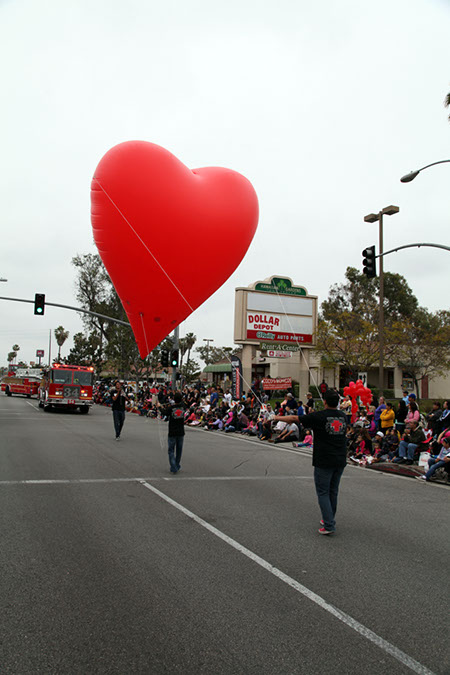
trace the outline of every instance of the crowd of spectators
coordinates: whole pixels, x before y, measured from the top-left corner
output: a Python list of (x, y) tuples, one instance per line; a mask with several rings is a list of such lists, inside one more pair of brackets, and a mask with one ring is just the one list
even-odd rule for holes
[[(426, 472), (419, 478), (430, 481), (440, 468), (450, 475), (450, 399), (442, 404), (435, 402), (430, 413), (425, 416), (420, 410), (415, 394), (404, 392), (404, 396), (396, 407), (381, 396), (377, 399), (375, 395), (369, 408), (361, 407), (352, 415), (350, 398), (340, 396), (340, 408), (347, 415), (347, 442), (349, 462), (363, 466), (369, 466), (375, 463), (387, 463), (411, 465), (421, 463)], [(198, 427), (213, 432), (233, 433), (256, 437), (270, 443), (289, 443), (296, 447), (312, 450), (313, 434), (307, 424), (307, 414), (315, 410), (315, 402), (311, 393), (307, 393), (304, 401), (296, 400), (292, 392), (288, 392), (274, 404), (270, 405), (268, 394), (255, 385), (238, 400), (233, 400), (230, 390), (198, 383), (193, 386), (186, 386), (182, 390), (186, 426)], [(124, 385), (130, 401), (127, 405), (127, 410), (142, 416), (164, 418), (164, 410), (171, 401), (174, 393), (169, 385), (144, 384), (135, 391), (133, 387)], [(111, 382), (102, 382), (97, 385), (94, 395), (95, 403), (111, 405)], [(290, 418), (289, 422), (272, 419), (281, 416)]]

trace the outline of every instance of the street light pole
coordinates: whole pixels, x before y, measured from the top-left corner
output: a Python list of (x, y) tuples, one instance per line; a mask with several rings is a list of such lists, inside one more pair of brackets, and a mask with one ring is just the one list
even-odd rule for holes
[(203, 341), (207, 342), (207, 361), (208, 361), (207, 365), (209, 365), (209, 356), (210, 342), (212, 342), (215, 340), (213, 339), (203, 339)]
[(384, 376), (384, 276), (383, 255), (384, 251), (383, 234), (383, 215), (392, 215), (399, 212), (399, 207), (391, 205), (383, 209), (377, 214), (370, 214), (364, 217), (364, 221), (372, 223), (378, 221), (379, 225), (379, 313), (379, 371), (378, 380), (379, 394), (383, 394)]
[[(179, 326), (178, 326), (174, 329), (173, 342), (173, 349), (178, 351), (179, 347)], [(172, 389), (174, 392), (176, 388), (177, 378), (177, 369), (176, 367), (172, 367)]]
[(410, 182), (415, 179), (420, 172), (432, 166), (434, 166), (438, 164), (446, 163), (450, 162), (450, 158), (446, 160), (441, 160), (430, 164), (425, 166), (420, 169), (413, 171), (412, 171), (408, 174), (405, 175), (399, 180), (404, 183)]

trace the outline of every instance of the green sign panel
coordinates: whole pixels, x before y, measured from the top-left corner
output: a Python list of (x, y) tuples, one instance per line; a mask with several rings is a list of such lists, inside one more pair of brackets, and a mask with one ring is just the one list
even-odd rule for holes
[(293, 286), (290, 280), (285, 278), (272, 277), (270, 285), (269, 283), (257, 283), (255, 287), (255, 291), (275, 293), (282, 295), (299, 296), (306, 296), (306, 290), (301, 287), (297, 287)]

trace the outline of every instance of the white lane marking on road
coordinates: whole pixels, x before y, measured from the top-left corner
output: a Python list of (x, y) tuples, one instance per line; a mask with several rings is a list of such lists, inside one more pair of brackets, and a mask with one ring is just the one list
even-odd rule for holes
[[(44, 418), (39, 416), (38, 418), (34, 417), (21, 415), (20, 418), (22, 420), (26, 420), (24, 419), (31, 420), (37, 420), (46, 419)], [(8, 418), (6, 417), (1, 417), (1, 419), (3, 419), (6, 423), (8, 420)], [(17, 421), (17, 418), (11, 418), (11, 422), (13, 419)]]
[(416, 673), (423, 675), (434, 675), (431, 671), (401, 650), (379, 636), (368, 628), (315, 593), (262, 558), (204, 520), (144, 480), (141, 484), (146, 488), (178, 510), (195, 522), (200, 525), (245, 556), (307, 598), (386, 652)]
[(25, 402), (32, 407), (37, 411), (38, 411), (38, 406), (37, 406), (32, 403), (28, 401)]
[(64, 484), (83, 484), (130, 482), (141, 483), (147, 481), (171, 481), (178, 482), (182, 481), (186, 482), (193, 481), (252, 481), (261, 480), (265, 481), (280, 480), (311, 480), (313, 476), (267, 476), (262, 476), (180, 476), (174, 477), (164, 476), (148, 477), (112, 478), (84, 479), (34, 479), (12, 480), (0, 480), (0, 485), (41, 485)]

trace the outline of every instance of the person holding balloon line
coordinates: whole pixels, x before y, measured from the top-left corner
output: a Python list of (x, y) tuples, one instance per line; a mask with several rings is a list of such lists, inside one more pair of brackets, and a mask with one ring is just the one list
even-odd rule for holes
[(123, 390), (121, 381), (116, 381), (115, 385), (115, 389), (112, 394), (112, 405), (113, 419), (116, 437), (116, 441), (119, 441), (125, 418), (125, 401), (129, 401), (129, 398)]
[(176, 391), (173, 398), (174, 404), (167, 406), (164, 410), (164, 415), (168, 420), (168, 449), (170, 472), (176, 474), (181, 468), (181, 460), (185, 433), (184, 426), (184, 420), (185, 410), (184, 408), (182, 394)]
[[(302, 423), (314, 431), (313, 446), (314, 479), (319, 506), (322, 515), (321, 526), (317, 532), (322, 535), (329, 535), (334, 533), (336, 529), (336, 513), (340, 480), (347, 463), (347, 445), (346, 441), (347, 421), (346, 414), (337, 408), (339, 401), (339, 395), (332, 390), (328, 390), (323, 396), (324, 410), (308, 414), (302, 418)], [(275, 416), (274, 420), (288, 422), (298, 422), (298, 416)]]

